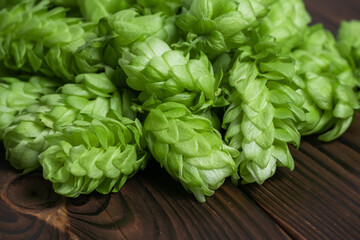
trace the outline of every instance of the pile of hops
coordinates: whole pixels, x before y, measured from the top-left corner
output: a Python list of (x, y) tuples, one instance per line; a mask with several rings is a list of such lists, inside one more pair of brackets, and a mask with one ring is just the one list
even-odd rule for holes
[(87, 1), (51, 0), (0, 1), (0, 138), (4, 144), (8, 161), (17, 169), (26, 173), (42, 168), (44, 178), (52, 182), (56, 193), (71, 197), (96, 191), (104, 194), (119, 191), (126, 181), (154, 159), (202, 203), (219, 188), (227, 177), (231, 177), (233, 183), (262, 183), (273, 175), (278, 167), (295, 168), (288, 144), (299, 147), (301, 135), (319, 134), (319, 140), (330, 141), (342, 135), (354, 120), (355, 112), (359, 109), (360, 61), (360, 22), (354, 21), (342, 24), (337, 41), (322, 25), (309, 26), (310, 18), (301, 0), (120, 0), (91, 0)]

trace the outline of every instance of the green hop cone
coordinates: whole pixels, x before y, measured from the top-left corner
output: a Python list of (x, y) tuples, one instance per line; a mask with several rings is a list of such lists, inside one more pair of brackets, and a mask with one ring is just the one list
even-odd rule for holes
[(345, 132), (352, 122), (354, 118), (355, 110), (360, 107), (356, 97), (355, 88), (357, 81), (349, 64), (346, 59), (342, 58), (337, 49), (335, 40), (331, 33), (327, 31), (320, 25), (315, 25), (306, 31), (304, 44), (291, 53), (296, 60), (297, 75), (303, 82), (298, 91), (302, 93), (305, 97), (304, 111), (306, 112), (306, 117), (305, 121), (298, 124), (297, 127), (302, 135), (317, 134), (322, 133), (319, 139), (325, 141), (330, 141), (335, 139)]
[[(42, 116), (52, 111), (54, 107), (61, 103), (63, 100), (63, 96), (59, 94), (48, 94), (41, 97), (36, 104), (32, 104), (16, 116), (10, 125), (4, 129), (3, 140), (2, 138), (6, 151), (6, 158), (16, 169), (21, 170), (25, 173), (35, 170), (40, 167), (38, 156), (49, 147), (45, 139), (45, 136), (52, 135), (58, 131), (51, 125)], [(58, 121), (62, 123), (62, 126), (73, 121), (75, 117), (68, 114), (57, 115)]]
[(87, 1), (82, 0), (78, 0), (76, 1), (72, 1), (77, 3), (82, 14), (88, 21), (97, 23), (101, 18), (110, 16), (111, 15), (117, 12), (125, 9), (130, 7), (131, 0), (85, 0)]
[(228, 52), (232, 49), (240, 46), (246, 42), (247, 38), (244, 33), (249, 30), (256, 28), (259, 24), (259, 20), (267, 14), (269, 1), (253, 0), (235, 1), (237, 0), (197, 0), (192, 2), (189, 10), (182, 14), (176, 17), (176, 25), (187, 34), (187, 41), (196, 47), (196, 49), (208, 54), (218, 54)]
[(60, 100), (52, 102), (52, 105), (50, 111), (43, 113), (39, 116), (43, 124), (54, 129), (60, 129), (66, 126), (70, 126), (77, 118), (79, 114), (98, 115), (96, 116), (106, 117), (110, 111), (117, 111), (120, 115), (134, 120), (136, 116), (134, 112), (130, 109), (132, 100), (134, 97), (131, 93), (126, 90), (118, 91), (106, 73), (101, 73), (97, 74), (93, 73), (88, 74), (82, 74), (77, 76), (73, 84), (69, 83), (61, 87), (56, 95)]
[(152, 13), (155, 13), (160, 12), (165, 14), (169, 16), (171, 16), (175, 15), (182, 5), (182, 0), (136, 0), (136, 3)]
[(259, 33), (263, 36), (270, 35), (276, 38), (277, 43), (281, 46), (284, 52), (288, 52), (296, 46), (302, 42), (303, 34), (311, 20), (311, 18), (305, 8), (304, 4), (302, 0), (276, 0), (274, 4), (271, 5), (271, 10), (269, 14), (263, 20), (259, 28)]
[(100, 33), (103, 37), (101, 41), (103, 43), (104, 59), (106, 63), (113, 67), (117, 66), (117, 62), (125, 50), (129, 48), (134, 43), (143, 41), (150, 37), (155, 37), (165, 41), (172, 38), (174, 23), (172, 19), (162, 17), (160, 13), (149, 15), (139, 16), (139, 13), (132, 9), (128, 9), (117, 12), (113, 15), (107, 17), (100, 20), (98, 26)]
[(186, 190), (193, 193), (199, 202), (205, 202), (205, 196), (209, 196), (213, 195), (214, 191), (220, 187), (224, 181), (226, 177), (232, 175), (236, 176), (235, 165), (233, 159), (238, 153), (235, 149), (229, 147), (222, 141), (220, 133), (211, 126), (211, 122), (207, 119), (201, 116), (193, 115), (183, 104), (169, 102), (160, 105), (150, 111), (144, 123), (144, 134), (153, 157), (163, 166), (172, 177), (180, 182)]
[(48, 1), (42, 1), (37, 4), (33, 1), (25, 1), (10, 9), (5, 9), (0, 12), (0, 17), (2, 21), (0, 28), (0, 64), (15, 71), (19, 70), (30, 73), (34, 73), (60, 77), (64, 81), (72, 81), (76, 74), (87, 72), (96, 72), (102, 68), (101, 61), (101, 53), (99, 49), (93, 48), (79, 48), (87, 42), (97, 37), (95, 33), (96, 28), (90, 25), (84, 24), (79, 19), (73, 18), (66, 18), (66, 8), (58, 7), (51, 9), (48, 8)]
[(214, 76), (211, 64), (205, 55), (201, 54), (199, 58), (195, 59), (190, 59), (186, 56), (184, 56), (184, 52), (177, 50), (173, 50), (164, 42), (155, 38), (151, 38), (146, 41), (134, 45), (130, 52), (124, 55), (124, 57), (118, 61), (127, 75), (127, 84), (133, 89), (141, 92), (139, 96), (140, 102), (144, 103), (153, 96), (157, 99), (163, 102), (176, 102), (184, 104), (193, 111), (199, 111), (207, 108), (214, 104), (217, 86), (219, 85), (219, 81)]
[(347, 59), (350, 65), (354, 70), (355, 75), (357, 78), (357, 84), (360, 88), (360, 41), (359, 37), (360, 27), (360, 21), (356, 20), (353, 20), (348, 22), (342, 22), (339, 29), (337, 37), (338, 41), (337, 43), (337, 47), (340, 53), (343, 57)]
[(244, 46), (237, 51), (239, 56), (230, 72), (229, 83), (235, 88), (229, 98), (230, 105), (226, 110), (223, 121), (223, 127), (227, 128), (225, 139), (230, 145), (240, 151), (240, 156), (235, 160), (238, 166), (238, 170), (243, 183), (250, 183), (255, 182), (261, 184), (275, 173), (277, 166), (287, 167), (292, 170), (295, 166), (288, 148), (288, 142), (299, 147), (300, 135), (296, 128), (294, 123), (304, 119), (304, 113), (301, 108), (304, 102), (303, 97), (294, 90), (291, 86), (295, 68), (294, 61), (287, 56), (280, 55), (281, 51), (272, 39), (259, 39), (258, 36), (253, 36), (253, 45)]
[(2, 131), (12, 123), (17, 114), (21, 112), (31, 105), (37, 103), (39, 98), (43, 95), (48, 94), (55, 92), (57, 85), (54, 81), (40, 77), (31, 77), (28, 82), (24, 82), (19, 80), (15, 78), (0, 78), (0, 140), (2, 137)]
[[(84, 115), (103, 117), (111, 117), (113, 111), (127, 118), (135, 119), (135, 113), (130, 109), (132, 94), (126, 91), (118, 92), (115, 87), (105, 73), (95, 74), (86, 74), (78, 75), (76, 79), (78, 83), (72, 84), (66, 84), (59, 89), (57, 94), (48, 94), (43, 96), (39, 99), (37, 104), (33, 104), (19, 114), (17, 116), (10, 126), (4, 129), (3, 141), (7, 152), (7, 158), (16, 168), (25, 172), (29, 172), (39, 167), (38, 157), (48, 146), (44, 137), (61, 131), (66, 127), (72, 126), (76, 120), (82, 119)], [(27, 158), (22, 157), (27, 155)]]
[(4, 129), (3, 137), (3, 141), (6, 152), (6, 158), (16, 169), (21, 170), (25, 173), (30, 172), (40, 167), (38, 159), (39, 154), (45, 150), (49, 146), (45, 140), (45, 136), (51, 135), (56, 132), (52, 129), (47, 127), (40, 121), (39, 116), (42, 112), (49, 111), (48, 106), (44, 103), (47, 101), (54, 101), (54, 99), (47, 97), (51, 95), (46, 95), (39, 100), (39, 104), (35, 104), (30, 106), (25, 110), (16, 116), (10, 125)]
[(95, 190), (103, 194), (119, 191), (129, 177), (133, 176), (137, 171), (144, 168), (146, 164), (147, 154), (143, 149), (142, 131), (140, 122), (121, 117), (116, 112), (112, 112), (105, 118), (98, 116), (82, 115), (83, 119), (75, 120), (73, 125), (65, 128), (59, 133), (45, 137), (50, 146), (38, 157), (43, 170), (43, 174), (44, 178), (52, 182), (54, 190), (59, 194), (69, 197), (76, 197), (82, 194), (87, 194)]

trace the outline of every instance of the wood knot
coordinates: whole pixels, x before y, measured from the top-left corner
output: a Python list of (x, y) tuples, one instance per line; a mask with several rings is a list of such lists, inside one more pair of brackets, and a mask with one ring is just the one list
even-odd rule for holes
[(6, 195), (5, 197), (9, 204), (13, 205), (26, 211), (26, 212), (31, 211), (37, 212), (42, 211), (46, 211), (50, 210), (59, 205), (63, 198), (55, 193), (52, 188), (51, 183), (44, 180), (40, 173), (31, 173), (33, 174), (21, 175), (19, 176), (9, 184), (6, 190)]

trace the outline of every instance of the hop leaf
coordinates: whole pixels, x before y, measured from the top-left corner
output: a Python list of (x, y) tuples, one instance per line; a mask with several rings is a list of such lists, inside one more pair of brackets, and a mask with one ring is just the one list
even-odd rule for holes
[(150, 150), (155, 159), (164, 167), (173, 178), (181, 182), (185, 189), (193, 193), (199, 202), (205, 202), (205, 196), (211, 196), (217, 188), (221, 186), (225, 178), (235, 173), (235, 165), (232, 157), (238, 154), (236, 150), (225, 145), (222, 140), (219, 132), (212, 127), (210, 121), (204, 117), (193, 115), (183, 104), (169, 102), (162, 104), (151, 110), (146, 119), (144, 125), (144, 133)]

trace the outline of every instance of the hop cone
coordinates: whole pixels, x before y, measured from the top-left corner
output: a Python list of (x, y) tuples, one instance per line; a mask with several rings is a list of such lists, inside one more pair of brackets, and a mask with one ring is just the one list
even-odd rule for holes
[(116, 0), (55, 0), (50, 0), (53, 4), (62, 6), (71, 7), (78, 7), (81, 13), (85, 18), (88, 21), (97, 23), (101, 18), (108, 17), (122, 10), (127, 9), (134, 8), (143, 15), (149, 15), (160, 12), (169, 16), (175, 15), (182, 4), (182, 0)]
[(225, 178), (233, 174), (235, 170), (235, 165), (232, 156), (236, 156), (237, 152), (236, 150), (225, 145), (222, 140), (220, 133), (211, 126), (211, 122), (207, 119), (203, 117), (194, 115), (182, 104), (169, 102), (162, 104), (151, 110), (146, 119), (144, 125), (144, 134), (153, 157), (162, 165), (173, 178), (181, 182), (184, 188), (195, 195), (198, 201), (205, 202), (205, 196), (211, 196), (217, 188), (221, 186)]
[(145, 8), (145, 10), (149, 10), (150, 12), (155, 13), (160, 12), (165, 14), (169, 16), (173, 16), (173, 15), (177, 14), (178, 9), (182, 6), (182, 1), (180, 0), (136, 0), (136, 3), (141, 6)]
[(129, 86), (133, 89), (141, 92), (139, 99), (142, 103), (149, 99), (151, 96), (155, 96), (157, 100), (168, 102), (176, 102), (184, 104), (189, 108), (194, 111), (205, 109), (213, 104), (218, 83), (213, 73), (211, 64), (205, 55), (201, 55), (198, 59), (188, 59), (182, 51), (173, 50), (164, 42), (158, 39), (152, 38), (144, 42), (135, 44), (130, 53), (125, 55), (124, 58), (119, 61), (121, 65), (128, 77), (127, 82)]
[(210, 54), (219, 54), (224, 52), (228, 52), (232, 49), (240, 46), (246, 42), (247, 38), (244, 33), (249, 30), (253, 29), (259, 24), (259, 20), (268, 13), (268, 4), (272, 1), (252, 0), (245, 0), (241, 1), (233, 0), (197, 0), (192, 2), (189, 10), (183, 14), (179, 15), (176, 19), (176, 25), (187, 34), (187, 41), (191, 42), (192, 45), (195, 45), (197, 50)]
[(21, 170), (25, 173), (30, 172), (40, 167), (38, 159), (39, 154), (45, 150), (48, 146), (48, 145), (44, 137), (56, 133), (53, 129), (46, 127), (39, 118), (39, 114), (45, 111), (49, 111), (48, 106), (44, 103), (47, 101), (53, 101), (54, 99), (47, 98), (50, 95), (46, 95), (39, 100), (39, 104), (35, 104), (30, 106), (24, 111), (17, 115), (10, 125), (4, 129), (3, 140), (2, 138), (6, 151), (6, 158), (16, 169)]
[(44, 178), (52, 182), (54, 190), (58, 193), (70, 197), (76, 197), (81, 194), (87, 194), (95, 190), (104, 194), (111, 192), (117, 192), (121, 188), (128, 178), (135, 174), (140, 169), (145, 167), (146, 161), (146, 152), (142, 150), (141, 141), (142, 136), (142, 131), (140, 122), (121, 117), (116, 112), (112, 112), (105, 118), (98, 116), (91, 116), (83, 115), (83, 119), (74, 121), (73, 125), (65, 128), (59, 133), (47, 137), (50, 147), (43, 152), (38, 158), (43, 169)]
[(143, 142), (142, 137), (142, 127), (138, 120), (134, 121), (135, 115), (129, 107), (132, 96), (126, 92), (119, 93), (107, 75), (103, 74), (83, 74), (77, 76), (76, 83), (64, 85), (58, 95), (61, 101), (54, 101), (50, 110), (39, 115), (42, 123), (50, 129), (56, 130), (57, 134), (49, 135), (45, 138), (48, 147), (39, 157), (40, 163), (43, 168), (45, 178), (51, 181), (56, 192), (65, 196), (74, 197), (84, 193), (89, 193), (95, 190), (101, 193), (107, 193), (111, 191), (118, 191), (129, 177), (136, 173), (139, 169), (145, 167), (146, 154), (142, 149)]
[(87, 1), (82, 0), (72, 1), (76, 2), (79, 7), (82, 14), (88, 21), (95, 22), (97, 23), (101, 18), (109, 16), (117, 12), (130, 7), (131, 0), (85, 0)]
[(17, 114), (21, 112), (31, 105), (37, 103), (39, 98), (43, 95), (52, 93), (56, 91), (57, 84), (47, 79), (39, 77), (32, 77), (26, 82), (21, 81), (15, 78), (0, 78), (0, 140), (2, 137), (2, 131), (11, 124)]
[(102, 42), (104, 46), (104, 59), (106, 63), (113, 67), (117, 66), (119, 58), (122, 56), (123, 52), (136, 42), (140, 42), (150, 37), (155, 37), (163, 40), (167, 40), (172, 38), (174, 23), (170, 18), (165, 19), (160, 13), (156, 14), (140, 16), (134, 9), (126, 9), (118, 12), (99, 21), (99, 29), (100, 33), (103, 37)]
[(360, 86), (360, 41), (359, 37), (360, 27), (360, 21), (355, 20), (348, 22), (342, 22), (337, 36), (338, 40), (337, 47), (340, 53), (343, 57), (347, 59), (350, 65), (355, 71), (355, 75), (357, 78), (357, 85)]
[(230, 73), (229, 84), (235, 88), (229, 99), (231, 103), (224, 116), (223, 126), (227, 128), (225, 139), (231, 147), (238, 149), (241, 154), (235, 161), (238, 165), (239, 173), (243, 183), (249, 183), (256, 182), (260, 184), (273, 175), (277, 166), (283, 166), (293, 169), (294, 163), (288, 148), (288, 143), (298, 146), (300, 142), (300, 135), (295, 127), (294, 122), (304, 119), (304, 113), (301, 109), (304, 100), (301, 95), (297, 93), (290, 87), (295, 70), (293, 59), (279, 54), (280, 50), (272, 39), (260, 40), (255, 34), (252, 38), (253, 45), (246, 46), (239, 49), (238, 57)]
[(17, 71), (19, 70), (31, 73), (40, 73), (49, 76), (57, 76), (66, 81), (73, 81), (74, 75), (86, 72), (97, 72), (100, 68), (101, 55), (98, 49), (92, 48), (80, 49), (80, 47), (88, 41), (95, 38), (96, 34), (92, 31), (93, 27), (81, 23), (80, 20), (72, 18), (66, 18), (66, 9), (61, 7), (49, 9), (46, 0), (34, 5), (34, 1), (26, 1), (10, 9), (5, 9), (0, 12), (0, 17), (2, 20), (0, 28), (0, 64)]
[(322, 25), (317, 25), (310, 28), (305, 35), (305, 41), (303, 45), (292, 52), (292, 56), (296, 59), (297, 73), (304, 83), (300, 87), (299, 91), (305, 96), (306, 101), (304, 108), (306, 114), (306, 118), (305, 122), (300, 123), (297, 127), (302, 135), (306, 135), (318, 133), (323, 133), (318, 139), (328, 141), (335, 139), (345, 132), (352, 122), (355, 114), (355, 110), (360, 108), (354, 89), (356, 85), (356, 79), (353, 74), (353, 71), (346, 60), (342, 58), (336, 48), (335, 41), (331, 33), (323, 29)]
[(276, 0), (274, 4), (271, 5), (271, 10), (269, 14), (263, 20), (259, 28), (259, 31), (262, 36), (270, 35), (276, 38), (277, 43), (281, 46), (284, 52), (288, 52), (296, 46), (302, 42), (303, 34), (311, 20), (311, 19), (305, 8), (304, 4), (302, 0)]
[(40, 118), (43, 123), (50, 128), (59, 129), (71, 125), (77, 118), (78, 114), (98, 115), (99, 116), (106, 117), (110, 110), (116, 111), (123, 116), (131, 119), (135, 119), (135, 115), (130, 108), (131, 97), (133, 98), (132, 94), (126, 91), (118, 92), (116, 88), (108, 76), (104, 73), (98, 74), (82, 74), (77, 76), (74, 84), (67, 84), (60, 88), (59, 94), (54, 97), (59, 97), (61, 100), (54, 102), (53, 106), (51, 106), (51, 110), (41, 115)]
[(3, 140), (7, 153), (7, 158), (11, 164), (18, 169), (27, 172), (31, 171), (39, 167), (38, 159), (38, 155), (48, 147), (44, 137), (62, 131), (65, 127), (73, 125), (75, 121), (82, 119), (84, 114), (92, 116), (107, 117), (110, 113), (114, 111), (126, 117), (134, 119), (135, 115), (129, 107), (132, 95), (126, 92), (120, 94), (110, 80), (105, 74), (83, 74), (76, 78), (77, 84), (67, 84), (60, 88), (57, 94), (48, 94), (40, 98), (38, 104), (32, 105), (18, 115), (11, 125), (4, 130)]

